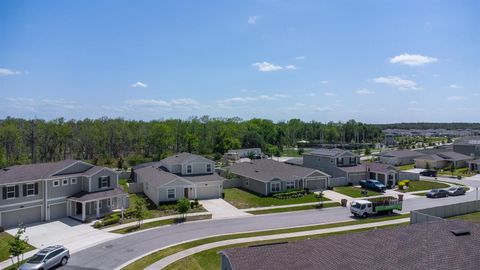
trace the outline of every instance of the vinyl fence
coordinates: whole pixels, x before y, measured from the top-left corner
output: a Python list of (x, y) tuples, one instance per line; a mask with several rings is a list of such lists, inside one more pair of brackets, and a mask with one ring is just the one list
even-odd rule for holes
[(449, 217), (471, 213), (475, 212), (480, 211), (480, 201), (468, 201), (470, 202), (456, 203), (458, 204), (447, 205), (418, 210), (416, 211), (411, 211), (410, 221), (412, 224), (417, 223), (422, 223)]
[(346, 177), (339, 177), (335, 178), (330, 178), (329, 181), (329, 187), (345, 186), (348, 185), (348, 182)]

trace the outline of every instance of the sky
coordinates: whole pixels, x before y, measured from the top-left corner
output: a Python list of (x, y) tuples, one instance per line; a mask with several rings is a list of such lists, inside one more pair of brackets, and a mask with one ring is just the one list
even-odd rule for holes
[(308, 121), (345, 121), (350, 119), (370, 123), (419, 122), (479, 122), (480, 111), (480, 1), (453, 0), (449, 1), (413, 0), (392, 1), (386, 0), (285, 1), (277, 0), (187, 1), (92, 1), (48, 1), (0, 0), (0, 118), (11, 117), (52, 119), (62, 117), (69, 119), (108, 117), (143, 120), (178, 118), (186, 119), (192, 116), (263, 118), (279, 121), (298, 118)]

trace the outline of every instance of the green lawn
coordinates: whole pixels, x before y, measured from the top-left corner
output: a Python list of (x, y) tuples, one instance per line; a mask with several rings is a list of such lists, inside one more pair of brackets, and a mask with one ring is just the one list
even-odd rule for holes
[(379, 228), (384, 228), (402, 226), (408, 225), (408, 223), (403, 223), (401, 224), (389, 225), (372, 228), (367, 228), (345, 231), (322, 234), (288, 238), (273, 240), (252, 242), (232, 245), (215, 248), (200, 252), (175, 262), (172, 264), (164, 268), (164, 270), (181, 270), (185, 269), (194, 270), (215, 270), (220, 269), (221, 261), (221, 256), (217, 253), (228, 248), (241, 247), (245, 247), (254, 245), (278, 243), (287, 241), (290, 242), (302, 240), (312, 239), (330, 236), (346, 234), (366, 231), (373, 230)]
[(413, 169), (415, 168), (415, 164), (406, 164), (408, 165), (397, 166), (396, 168), (400, 170), (408, 170)]
[[(309, 194), (305, 196), (297, 198), (285, 199), (278, 199), (271, 197), (265, 197), (259, 196), (249, 192), (236, 188), (233, 188), (224, 190), (225, 196), (225, 200), (234, 206), (240, 209), (258, 207), (277, 206), (282, 205), (299, 204), (306, 203), (319, 202), (319, 198), (316, 198), (314, 194)], [(329, 199), (324, 197), (322, 201), (329, 201)]]
[[(212, 237), (193, 241), (177, 245), (164, 249), (158, 251), (144, 257), (122, 268), (122, 270), (132, 270), (143, 269), (159, 260), (176, 253), (201, 245), (225, 240), (250, 237), (289, 233), (314, 230), (353, 225), (370, 223), (405, 218), (409, 218), (409, 213), (404, 215), (397, 215), (385, 217), (373, 217), (351, 221), (328, 224), (309, 226), (286, 229), (281, 229), (264, 231), (247, 233), (242, 233), (225, 235)], [(188, 266), (187, 269), (191, 269)], [(214, 269), (220, 268), (218, 267)]]
[[(125, 234), (137, 231), (139, 231), (156, 227), (168, 225), (178, 223), (179, 221), (178, 219), (174, 218), (170, 219), (169, 219), (151, 222), (142, 224), (140, 227), (134, 226), (132, 226), (125, 228), (113, 231), (112, 232), (114, 233)], [(186, 222), (191, 221), (200, 220), (211, 219), (213, 215), (209, 215), (205, 214), (207, 215), (195, 216), (188, 216), (187, 214)]]
[(468, 214), (457, 216), (451, 217), (448, 219), (457, 219), (466, 221), (480, 224), (480, 211), (478, 212), (476, 212)]
[(407, 190), (404, 191), (407, 192), (411, 192), (427, 190), (436, 189), (448, 188), (449, 186), (448, 184), (439, 182), (427, 181), (421, 180), (417, 180), (419, 181), (410, 181), (409, 186)]
[(298, 211), (307, 210), (320, 209), (318, 210), (325, 208), (336, 207), (341, 206), (341, 204), (337, 202), (333, 202), (335, 203), (327, 203), (322, 205), (324, 206), (320, 207), (319, 208), (319, 204), (302, 206), (290, 207), (279, 208), (263, 210), (251, 211), (246, 212), (252, 214), (257, 215), (265, 214), (278, 213), (285, 212)]
[(452, 173), (448, 168), (442, 171), (439, 171), (438, 173), (439, 175), (452, 176), (458, 176), (467, 177), (477, 174), (475, 173), (469, 172), (468, 167), (463, 167), (465, 168), (459, 168), (454, 170), (453, 175)]
[(125, 192), (129, 192), (129, 188), (127, 182), (129, 181), (126, 179), (119, 179), (119, 184), (123, 189)]
[[(5, 232), (1, 232), (3, 233), (0, 233), (0, 262), (9, 259), (9, 247), (8, 243), (9, 241), (13, 241), (13, 236)], [(36, 248), (32, 247), (34, 246), (28, 245), (26, 252), (30, 251)]]
[(341, 187), (334, 187), (334, 191), (350, 197), (355, 198), (365, 197), (372, 196), (380, 195), (382, 194), (374, 191), (368, 190), (367, 196), (363, 195), (362, 193), (363, 189), (351, 186), (343, 186)]

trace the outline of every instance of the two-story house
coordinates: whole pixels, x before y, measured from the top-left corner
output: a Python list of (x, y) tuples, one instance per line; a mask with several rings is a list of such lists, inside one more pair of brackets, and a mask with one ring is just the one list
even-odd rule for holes
[(118, 186), (118, 174), (114, 171), (104, 167), (96, 166), (77, 160), (65, 160), (60, 162), (10, 166), (0, 170), (0, 226), (5, 228), (14, 227), (21, 223), (26, 224), (53, 220), (66, 217), (71, 217), (81, 221), (85, 221), (92, 218), (97, 218), (117, 209), (125, 209), (128, 204), (127, 194)]
[(314, 169), (320, 170), (332, 176), (332, 178), (342, 178), (346, 179), (346, 183), (357, 185), (360, 180), (371, 179), (378, 180), (389, 186), (395, 185), (398, 180), (398, 171), (394, 166), (380, 163), (360, 163), (360, 157), (350, 151), (336, 148), (330, 149), (321, 148), (305, 154), (303, 156), (303, 166)]
[(134, 180), (138, 183), (142, 185), (143, 192), (154, 202), (158, 204), (162, 202), (171, 201), (175, 201), (183, 198), (194, 199), (205, 199), (220, 198), (223, 192), (223, 182), (224, 178), (218, 175), (215, 171), (215, 162), (201, 156), (188, 153), (180, 153), (173, 156), (168, 157), (160, 161), (143, 164), (134, 167)]

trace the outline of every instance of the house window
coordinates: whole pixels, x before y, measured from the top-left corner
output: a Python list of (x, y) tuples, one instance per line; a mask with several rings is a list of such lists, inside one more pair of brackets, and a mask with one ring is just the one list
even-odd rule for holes
[(295, 187), (295, 182), (293, 181), (287, 181), (286, 184), (286, 189), (294, 189)]
[(187, 174), (191, 174), (192, 172), (192, 165), (187, 165)]
[(77, 178), (71, 178), (70, 181), (72, 185), (75, 184), (77, 184)]
[(343, 165), (343, 158), (338, 158), (337, 161), (337, 165)]
[(355, 157), (351, 157), (350, 160), (350, 164), (356, 164), (356, 158)]
[(103, 204), (101, 200), (97, 202), (98, 204), (98, 208), (101, 209), (102, 209), (102, 204)]
[(6, 199), (11, 199), (16, 197), (15, 194), (16, 193), (15, 190), (15, 186), (7, 186), (6, 189)]
[(176, 197), (176, 190), (174, 189), (167, 189), (167, 198), (170, 199), (175, 199)]
[(212, 171), (211, 164), (207, 164), (206, 166), (206, 170), (207, 172), (211, 172)]
[(111, 207), (111, 199), (107, 199), (107, 207)]
[(480, 145), (476, 145), (475, 149), (477, 150), (475, 151), (480, 151)]
[(35, 194), (35, 184), (33, 183), (29, 183), (31, 184), (26, 184), (26, 196), (34, 196)]
[(271, 183), (271, 192), (279, 192), (280, 190), (280, 183)]
[(110, 186), (110, 177), (108, 176), (101, 176), (103, 177), (99, 177), (99, 188), (105, 188)]
[(60, 181), (58, 180), (54, 180), (53, 183), (53, 187), (59, 187), (60, 185)]
[(246, 179), (245, 181), (245, 185), (248, 186), (249, 184), (249, 179)]
[(69, 184), (69, 179), (62, 179), (62, 186), (65, 186)]

